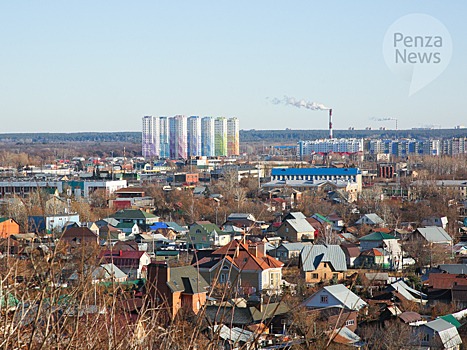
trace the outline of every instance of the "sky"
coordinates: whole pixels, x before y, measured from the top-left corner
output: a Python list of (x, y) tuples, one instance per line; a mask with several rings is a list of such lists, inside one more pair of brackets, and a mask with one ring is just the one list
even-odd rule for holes
[[(241, 129), (327, 129), (327, 112), (271, 103), (271, 99), (287, 96), (323, 104), (333, 108), (334, 129), (394, 127), (394, 121), (378, 121), (373, 119), (398, 118), (398, 129), (435, 126), (445, 128), (467, 124), (467, 40), (466, 1), (399, 0), (371, 1), (274, 1), (270, 0), (244, 1), (122, 1), (116, 0), (42, 1), (2, 0), (0, 7), (0, 133), (25, 132), (140, 131), (142, 115), (165, 116), (186, 115), (238, 117)], [(388, 29), (397, 20), (408, 14), (428, 14), (444, 24), (452, 39), (452, 56), (441, 75), (415, 93), (409, 96), (409, 83), (389, 69), (383, 53), (383, 40)]]

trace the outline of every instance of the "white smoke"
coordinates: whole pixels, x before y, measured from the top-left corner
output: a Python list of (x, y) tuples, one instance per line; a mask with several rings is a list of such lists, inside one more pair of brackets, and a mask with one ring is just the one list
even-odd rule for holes
[(389, 117), (380, 118), (372, 117), (371, 120), (378, 121), (386, 121), (397, 120), (397, 118)]
[(270, 100), (273, 104), (277, 105), (281, 104), (286, 105), (290, 105), (294, 106), (298, 108), (303, 108), (311, 110), (330, 110), (331, 108), (324, 105), (320, 103), (307, 101), (303, 99), (296, 99), (293, 97), (284, 96), (282, 99), (274, 98)]

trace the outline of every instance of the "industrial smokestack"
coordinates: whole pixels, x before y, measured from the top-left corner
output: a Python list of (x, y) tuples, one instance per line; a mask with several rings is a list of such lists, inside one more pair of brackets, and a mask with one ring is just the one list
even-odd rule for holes
[(297, 99), (293, 97), (284, 96), (282, 99), (276, 98), (268, 99), (270, 98), (266, 97), (271, 103), (277, 105), (281, 104), (286, 105), (290, 105), (299, 108), (304, 108), (310, 110), (329, 110), (329, 138), (331, 139), (333, 138), (332, 131), (332, 109), (320, 103), (305, 100), (301, 99)]

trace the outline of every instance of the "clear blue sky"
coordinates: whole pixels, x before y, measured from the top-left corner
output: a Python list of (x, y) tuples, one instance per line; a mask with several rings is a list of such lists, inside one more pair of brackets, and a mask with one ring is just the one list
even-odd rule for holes
[[(439, 125), (450, 127), (467, 123), (467, 41), (466, 0), (440, 1), (392, 1), (164, 1), (46, 1), (0, 1), (0, 100), (1, 132), (140, 131), (142, 115), (188, 115), (237, 116), (242, 129), (327, 129), (327, 113), (271, 104), (266, 98), (292, 96), (322, 103), (334, 108), (334, 128), (339, 129), (387, 126), (392, 128), (394, 123), (369, 121), (371, 117), (396, 116), (399, 120), (399, 128)], [(439, 19), (450, 32), (454, 47), (451, 62), (443, 74), (415, 95), (408, 96), (409, 84), (392, 73), (386, 66), (382, 52), (383, 38), (389, 26), (400, 17), (411, 13), (426, 13)]]

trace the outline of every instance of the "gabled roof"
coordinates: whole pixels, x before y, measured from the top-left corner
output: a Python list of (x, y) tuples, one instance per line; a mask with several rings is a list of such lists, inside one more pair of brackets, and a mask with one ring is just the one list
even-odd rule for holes
[(234, 266), (239, 270), (257, 271), (261, 271), (273, 268), (281, 268), (284, 264), (275, 258), (262, 254), (258, 249), (256, 255), (249, 251), (249, 247), (247, 243), (243, 243), (237, 240), (234, 240), (213, 252), (210, 259), (209, 257), (204, 258), (198, 262), (200, 268), (212, 267), (224, 259)]
[(168, 225), (166, 223), (162, 222), (157, 222), (155, 223), (149, 227), (152, 230), (164, 229), (168, 228)]
[(342, 284), (335, 285), (327, 286), (321, 290), (314, 294), (311, 298), (318, 294), (321, 294), (322, 290), (325, 290), (335, 298), (336, 298), (341, 305), (341, 307), (345, 308), (349, 310), (359, 310), (367, 305), (367, 303), (349, 289)]
[(174, 230), (174, 231), (179, 233), (182, 232), (186, 231), (186, 229), (185, 229), (176, 223), (168, 221), (164, 223), (166, 223), (169, 229), (170, 228)]
[(153, 214), (141, 210), (135, 209), (125, 209), (118, 211), (112, 215), (111, 216), (112, 218), (119, 219), (142, 219), (157, 218), (157, 216)]
[(458, 345), (462, 344), (462, 341), (459, 335), (456, 327), (447, 321), (440, 318), (433, 321), (428, 322), (421, 327), (427, 327), (437, 332), (444, 346), (444, 348), (448, 349), (456, 347)]
[(346, 259), (345, 255), (343, 251), (340, 246), (336, 245), (314, 245), (312, 246), (304, 246), (300, 254), (300, 260), (303, 271), (312, 271), (316, 270), (321, 262), (327, 262), (331, 264), (333, 268), (337, 271), (347, 271)]
[(178, 267), (170, 268), (170, 281), (167, 281), (167, 284), (173, 292), (182, 292), (188, 294), (204, 293), (208, 291), (205, 289), (209, 286), (205, 279), (200, 275), (195, 267), (191, 266), (184, 266)]
[(416, 322), (422, 320), (422, 316), (419, 314), (415, 312), (411, 311), (406, 311), (402, 313), (397, 316), (405, 323), (409, 323)]
[(318, 213), (314, 213), (316, 214), (312, 215), (312, 218), (314, 218), (320, 222), (321, 223), (325, 222), (331, 224), (332, 224), (332, 220), (331, 222), (329, 219), (322, 215)]
[(384, 250), (380, 248), (374, 248), (361, 252), (360, 256), (373, 256), (375, 257), (380, 256), (384, 256)]
[(118, 229), (130, 229), (132, 228), (137, 224), (132, 222), (131, 223), (123, 222), (121, 223), (120, 223), (115, 227)]
[(306, 216), (301, 212), (291, 212), (287, 214), (286, 217), (290, 217), (294, 219), (306, 219)]
[(227, 221), (236, 220), (244, 220), (255, 221), (255, 219), (252, 214), (248, 213), (232, 213), (227, 217)]
[(467, 275), (467, 264), (440, 264), (437, 268), (449, 274), (463, 275)]
[(308, 232), (314, 232), (315, 228), (305, 219), (289, 219), (285, 221), (285, 222), (289, 224), (297, 233)]
[(423, 303), (423, 299), (427, 300), (427, 295), (410, 287), (402, 280), (398, 280), (387, 287), (386, 290), (390, 291), (394, 291), (400, 294), (401, 296), (410, 301), (418, 302), (419, 303)]
[(450, 323), (457, 328), (460, 328), (462, 326), (460, 322), (451, 314), (447, 314), (449, 315), (445, 315), (438, 317)]
[(305, 245), (311, 245), (301, 242), (296, 242), (292, 243), (282, 243), (277, 249), (281, 248), (281, 247), (288, 251), (301, 251)]
[(384, 222), (378, 215), (374, 213), (369, 213), (371, 214), (366, 214), (362, 216), (359, 220), (356, 221), (356, 224), (361, 224), (363, 223), (363, 219), (366, 218), (370, 221), (370, 224), (375, 224), (373, 225), (385, 223)]
[(449, 235), (443, 228), (435, 226), (427, 226), (429, 227), (422, 228), (418, 228), (417, 230), (423, 238), (424, 237), (428, 242), (433, 243), (439, 243), (452, 242), (452, 238)]
[(98, 236), (97, 234), (86, 227), (72, 227), (65, 230), (62, 235), (62, 238), (73, 237), (96, 237), (96, 240)]
[(352, 243), (344, 243), (342, 244), (341, 245), (341, 249), (345, 252), (343, 253), (347, 255), (351, 258), (355, 258), (359, 256), (361, 252), (360, 249), (360, 247)]
[(430, 273), (428, 281), (429, 286), (434, 289), (451, 289), (455, 286), (467, 286), (467, 276), (447, 273)]
[(202, 227), (205, 231), (211, 233), (211, 232), (215, 232), (219, 234), (222, 234), (223, 232), (217, 225), (208, 221), (198, 221), (190, 227), (190, 228), (197, 225)]
[(333, 337), (333, 341), (337, 343), (344, 344), (348, 344), (363, 345), (359, 336), (353, 332), (348, 328), (344, 326), (333, 332), (334, 333)]
[(397, 239), (397, 238), (393, 236), (383, 232), (374, 232), (372, 233), (367, 235), (360, 238), (360, 241), (380, 241), (388, 239)]

